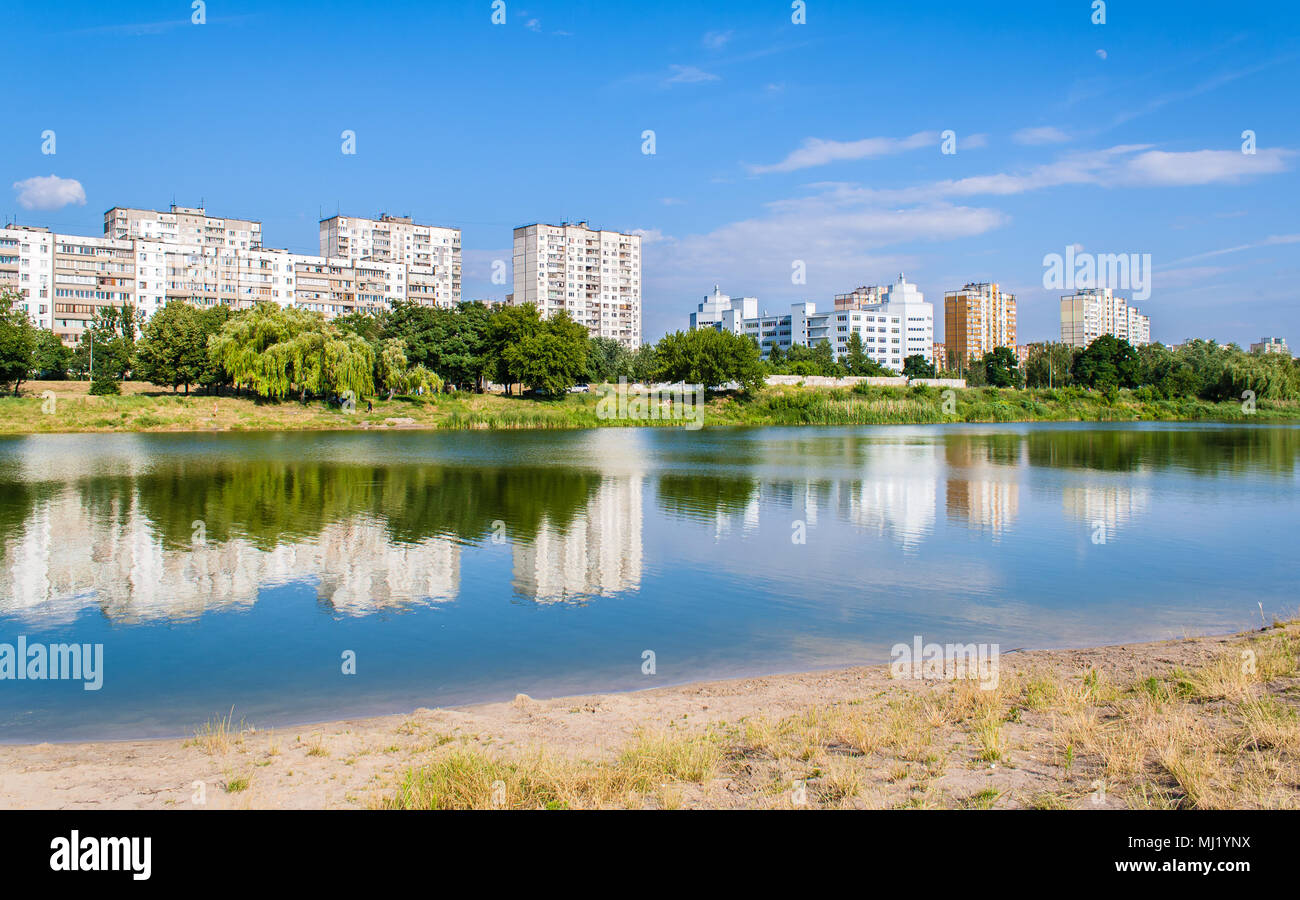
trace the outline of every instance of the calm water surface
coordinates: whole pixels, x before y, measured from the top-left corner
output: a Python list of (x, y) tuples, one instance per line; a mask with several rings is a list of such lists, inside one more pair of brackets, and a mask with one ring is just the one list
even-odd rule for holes
[[(228, 709), (262, 728), (494, 699), (631, 689), (703, 679), (888, 661), (889, 646), (918, 634), (928, 641), (998, 642), (1002, 649), (1091, 645), (1240, 629), (1296, 609), (1299, 428), (1074, 424), (725, 430), (609, 429), (580, 432), (36, 436), (0, 439), (0, 643), (103, 643), (104, 687), (88, 693), (79, 682), (0, 680), (0, 741), (180, 735)], [(642, 652), (655, 651), (657, 674), (642, 675)], [(344, 651), (356, 652), (356, 675), (341, 674)]]

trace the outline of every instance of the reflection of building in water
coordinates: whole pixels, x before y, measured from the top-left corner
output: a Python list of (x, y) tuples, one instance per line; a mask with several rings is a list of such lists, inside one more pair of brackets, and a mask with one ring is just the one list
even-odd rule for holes
[(515, 542), (513, 550), (513, 586), (520, 594), (541, 602), (554, 602), (590, 596), (609, 596), (622, 591), (639, 588), (642, 574), (642, 478), (638, 475), (605, 477), (582, 511), (563, 530), (544, 517), (534, 539)]
[(409, 544), (391, 543), (381, 521), (359, 515), (325, 526), (318, 535), (281, 542), (267, 551), (240, 537), (218, 542), (211, 539), (191, 547), (166, 547), (134, 503), (108, 517), (91, 513), (73, 490), (36, 504), (20, 533), (4, 542), (4, 566), (0, 574), (0, 613), (69, 622), (86, 606), (95, 605), (113, 622), (193, 618), (209, 611), (254, 604), (262, 587), (291, 581), (316, 580), (318, 596), (343, 615), (362, 615), (410, 603), (447, 601), (456, 598), (459, 587), (459, 545), (438, 536)]
[(1126, 483), (1090, 484), (1067, 486), (1062, 491), (1063, 509), (1068, 516), (1084, 522), (1096, 532), (1109, 537), (1133, 518), (1145, 512), (1149, 506), (1150, 492), (1146, 486)]
[[(946, 512), (950, 518), (963, 519), (971, 526), (990, 531), (997, 537), (1013, 525), (1019, 513), (1019, 487), (1017, 467), (1020, 461), (1020, 435), (996, 437), (984, 442), (975, 437), (949, 441), (944, 449), (948, 469), (946, 496)], [(1004, 437), (1009, 437), (1015, 442), (1007, 446), (1000, 441)]]
[(936, 513), (939, 462), (937, 447), (926, 444), (901, 444), (873, 446), (866, 470), (867, 478), (807, 479), (801, 481), (775, 480), (756, 483), (744, 505), (733, 504), (731, 510), (720, 508), (715, 512), (714, 537), (720, 539), (738, 527), (745, 536), (759, 529), (761, 510), (778, 510), (779, 527), (788, 531), (795, 520), (803, 521), (808, 528), (815, 528), (825, 513), (831, 512), (861, 528), (883, 534), (887, 531), (906, 548), (915, 548), (932, 531)]
[(873, 447), (870, 462), (871, 479), (842, 484), (841, 505), (849, 520), (859, 527), (875, 531), (882, 535), (888, 530), (905, 549), (914, 549), (932, 532), (936, 515), (938, 475), (938, 448), (933, 444), (912, 445), (898, 444)]

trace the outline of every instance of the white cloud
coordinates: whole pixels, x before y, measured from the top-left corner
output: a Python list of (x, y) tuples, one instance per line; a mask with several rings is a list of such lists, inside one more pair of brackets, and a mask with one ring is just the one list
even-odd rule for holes
[(1280, 235), (1272, 235), (1260, 241), (1209, 251), (1175, 260), (1165, 264), (1167, 266), (1173, 266), (1188, 262), (1204, 260), (1228, 254), (1249, 250), (1275, 246), (1288, 245), (1300, 243), (1300, 233)]
[(1260, 151), (1253, 155), (1244, 154), (1237, 150), (1206, 150), (1187, 152), (1148, 151), (1130, 160), (1126, 168), (1125, 176), (1133, 181), (1169, 185), (1198, 185), (1219, 182), (1235, 182), (1252, 175), (1275, 174), (1286, 171), (1286, 157), (1293, 155), (1292, 151), (1272, 149)]
[(938, 146), (940, 138), (937, 132), (919, 132), (906, 138), (900, 139), (884, 137), (869, 138), (848, 142), (810, 138), (806, 139), (800, 148), (792, 152), (783, 161), (769, 165), (748, 165), (748, 170), (755, 175), (776, 172), (790, 172), (840, 161), (847, 161), (891, 155), (927, 146)]
[(682, 84), (701, 83), (720, 80), (718, 75), (704, 71), (696, 66), (686, 66), (673, 64), (669, 66), (671, 75), (665, 80), (665, 84)]
[(724, 31), (711, 31), (706, 33), (702, 39), (702, 43), (707, 49), (716, 50), (722, 49), (734, 36), (734, 31), (730, 30)]
[(1070, 136), (1058, 128), (1048, 126), (1022, 128), (1013, 135), (1013, 140), (1017, 143), (1032, 146), (1069, 142)]
[(1148, 145), (1118, 145), (1104, 150), (1070, 153), (1054, 161), (1017, 173), (994, 173), (932, 183), (908, 188), (880, 190), (844, 187), (844, 199), (859, 202), (869, 199), (884, 203), (913, 203), (979, 196), (1010, 196), (1054, 187), (1074, 185), (1093, 185), (1110, 188), (1190, 186), (1218, 183), (1237, 183), (1250, 177), (1277, 174), (1288, 170), (1288, 161), (1296, 152), (1280, 148), (1263, 150), (1252, 156), (1234, 150), (1171, 152), (1154, 150)]
[[(924, 204), (906, 208), (892, 208), (861, 199), (847, 200), (856, 185), (816, 184), (811, 195), (769, 204), (753, 217), (724, 224), (708, 232), (677, 237), (656, 230), (643, 233), (647, 334), (681, 327), (682, 298), (691, 297), (713, 283), (731, 285), (730, 292), (757, 296), (774, 311), (797, 299), (825, 300), (834, 293), (874, 279), (892, 278), (897, 271), (915, 268), (917, 257), (892, 249), (908, 242), (944, 241), (983, 234), (1004, 224), (1008, 218), (998, 210), (941, 203)], [(801, 259), (807, 271), (807, 285), (791, 284), (792, 263)]]
[(64, 179), (52, 174), (48, 176), (37, 176), (12, 184), (17, 191), (17, 201), (24, 208), (30, 210), (55, 210), (72, 204), (86, 205), (85, 191), (79, 181), (72, 179)]

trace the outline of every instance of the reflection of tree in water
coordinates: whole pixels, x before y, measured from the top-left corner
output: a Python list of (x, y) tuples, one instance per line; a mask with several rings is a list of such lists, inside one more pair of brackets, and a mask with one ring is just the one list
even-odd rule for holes
[(144, 514), (167, 546), (189, 546), (195, 521), (203, 521), (207, 540), (224, 541), (240, 535), (264, 550), (319, 534), (328, 525), (362, 513), (382, 522), (393, 541), (413, 543), (438, 534), (471, 542), (489, 536), (494, 520), (503, 520), (513, 537), (534, 537), (544, 517), (554, 527), (566, 529), (600, 483), (599, 474), (552, 467), (488, 468), (423, 465), (355, 466), (315, 462), (186, 460), (154, 468), (134, 478), (90, 479), (79, 485), (84, 502), (104, 512), (129, 502), (133, 491)]
[(65, 487), (61, 484), (35, 483), (12, 481), (0, 476), (0, 547), (9, 539), (21, 533), (38, 503), (55, 495)]
[(1144, 468), (1159, 469), (1178, 466), (1203, 475), (1224, 472), (1262, 471), (1284, 473), (1293, 471), (1300, 451), (1300, 428), (1228, 428), (1134, 430), (1086, 429), (1031, 431), (1026, 435), (1029, 461), (1033, 466), (1079, 468), (1124, 472)]
[(967, 434), (953, 433), (944, 435), (945, 460), (949, 466), (966, 466), (988, 464), (1007, 466), (1015, 466), (1020, 462), (1021, 450), (1026, 435), (1019, 433), (998, 432), (985, 434)]
[(677, 516), (711, 521), (719, 515), (728, 515), (742, 512), (749, 504), (758, 486), (758, 480), (744, 476), (714, 476), (703, 473), (687, 474), (665, 474), (660, 476), (657, 483), (658, 503), (664, 511)]

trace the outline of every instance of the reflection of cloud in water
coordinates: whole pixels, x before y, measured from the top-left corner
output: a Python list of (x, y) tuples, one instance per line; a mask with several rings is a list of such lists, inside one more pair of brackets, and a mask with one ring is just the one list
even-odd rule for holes
[(252, 606), (262, 587), (298, 581), (316, 582), (318, 596), (341, 615), (363, 615), (412, 603), (454, 601), (459, 589), (459, 545), (445, 538), (432, 537), (410, 544), (393, 544), (380, 521), (360, 514), (325, 525), (317, 536), (279, 543), (267, 551), (240, 537), (183, 548), (167, 548), (134, 503), (111, 519), (90, 514), (72, 489), (50, 498), (37, 502), (19, 533), (4, 541), (4, 567), (0, 574), (0, 612), (43, 623), (71, 622), (85, 607), (96, 606), (114, 623), (191, 619), (207, 612)]

